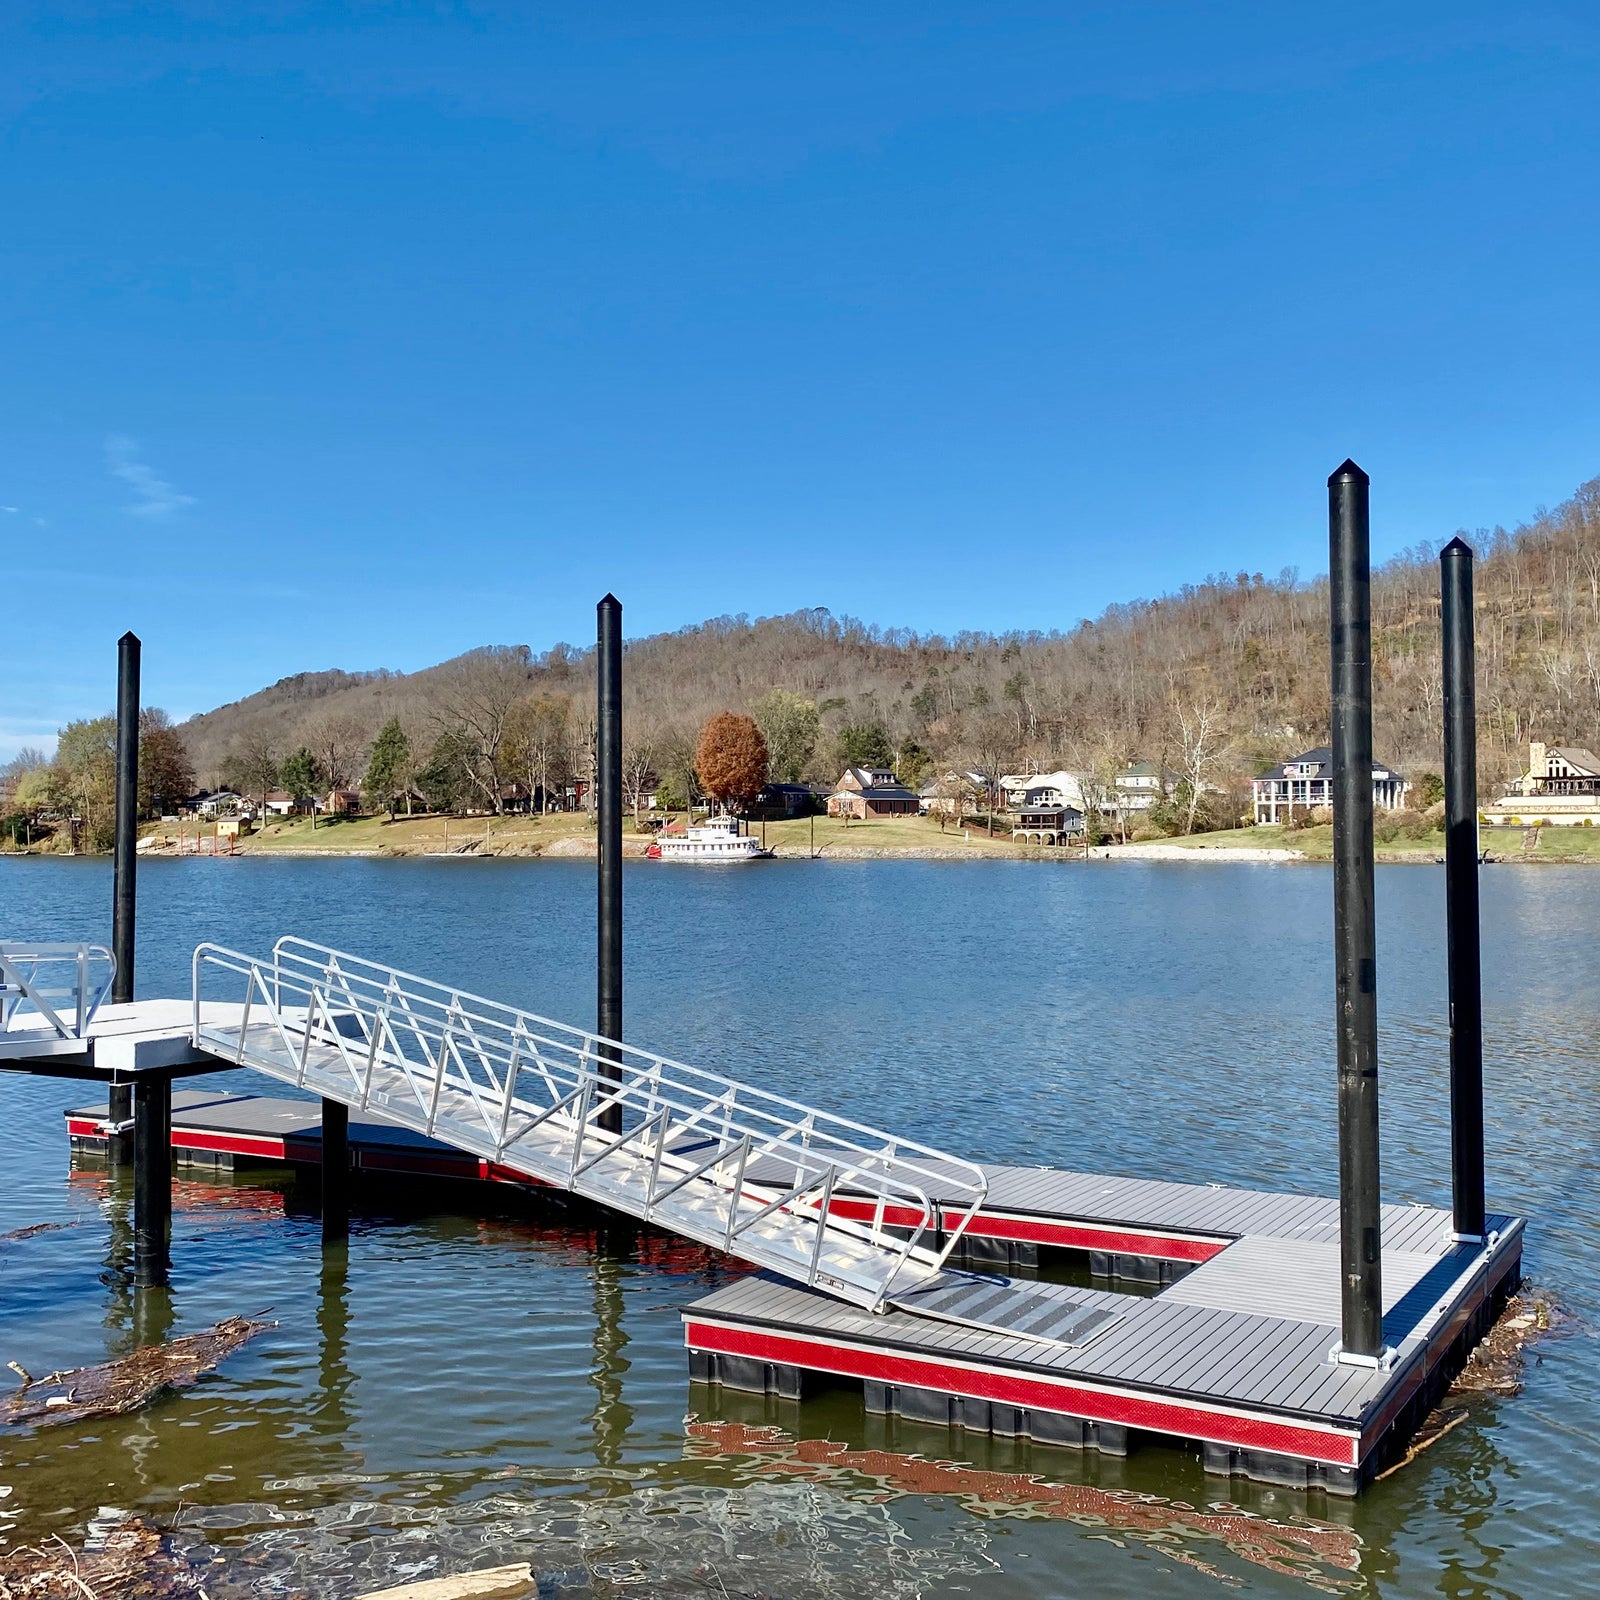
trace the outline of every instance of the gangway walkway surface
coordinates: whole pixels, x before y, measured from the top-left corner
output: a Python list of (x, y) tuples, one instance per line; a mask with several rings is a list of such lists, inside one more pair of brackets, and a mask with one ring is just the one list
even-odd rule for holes
[[(193, 959), (193, 1043), (217, 1057), (356, 1108), (377, 1110), (398, 1123), (501, 1166), (604, 1204), (869, 1310), (923, 1299), (930, 1313), (983, 1322), (1006, 1316), (1008, 1281), (948, 1270), (944, 1263), (986, 1195), (987, 1180), (976, 1164), (728, 1078), (308, 941), (285, 937), (266, 959), (203, 943)], [(1016, 1310), (1034, 1321), (1040, 1308), (1019, 1284)], [(831, 1203), (835, 1192), (851, 1196), (849, 1218)]]

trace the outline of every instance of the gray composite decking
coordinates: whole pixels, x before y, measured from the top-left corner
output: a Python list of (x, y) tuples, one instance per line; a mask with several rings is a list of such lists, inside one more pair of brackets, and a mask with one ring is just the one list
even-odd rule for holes
[(1500, 1234), (1491, 1253), (1473, 1245), (1442, 1246), (1435, 1254), (1385, 1250), (1385, 1340), (1397, 1353), (1389, 1371), (1336, 1363), (1329, 1356), (1339, 1337), (1337, 1248), (1259, 1237), (1228, 1249), (1153, 1298), (1043, 1284), (1031, 1286), (1062, 1301), (1063, 1310), (1094, 1307), (1115, 1318), (1074, 1348), (972, 1329), (899, 1311), (874, 1316), (764, 1275), (725, 1286), (688, 1309), (685, 1320), (725, 1322), (832, 1337), (911, 1353), (969, 1360), (1050, 1377), (1069, 1377), (1341, 1424), (1359, 1424), (1384, 1401), (1407, 1363), (1448, 1320), (1453, 1306), (1507, 1253), (1520, 1249), (1521, 1221), (1497, 1216), (1490, 1223)]

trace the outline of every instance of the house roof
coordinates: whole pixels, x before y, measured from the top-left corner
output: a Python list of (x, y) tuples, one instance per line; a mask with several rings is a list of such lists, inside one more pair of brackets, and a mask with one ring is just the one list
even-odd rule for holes
[[(1287, 768), (1291, 766), (1300, 767), (1311, 765), (1318, 769), (1316, 776), (1322, 776), (1321, 769), (1331, 769), (1333, 758), (1331, 747), (1324, 746), (1314, 748), (1281, 763), (1258, 776), (1257, 782), (1289, 777)], [(1394, 779), (1403, 781), (1402, 775), (1374, 758), (1372, 768), (1374, 779)]]
[(1586, 748), (1574, 746), (1552, 746), (1547, 749), (1547, 759), (1552, 756), (1558, 756), (1570, 766), (1583, 769), (1587, 774), (1600, 776), (1600, 757)]
[(887, 799), (916, 801), (919, 797), (901, 783), (873, 785), (864, 789), (842, 788), (835, 791), (829, 798), (860, 798), (867, 801), (875, 802)]
[[(901, 788), (898, 778), (889, 769), (848, 766), (835, 786), (834, 792), (881, 792), (891, 788)], [(882, 782), (876, 780), (878, 774), (886, 774), (888, 782)]]

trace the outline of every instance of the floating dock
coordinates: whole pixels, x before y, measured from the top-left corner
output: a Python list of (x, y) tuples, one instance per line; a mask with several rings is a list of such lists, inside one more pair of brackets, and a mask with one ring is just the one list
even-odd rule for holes
[[(860, 1383), (868, 1412), (1124, 1456), (1144, 1440), (1199, 1446), (1206, 1470), (1349, 1496), (1396, 1459), (1520, 1282), (1522, 1222), (1497, 1216), (1485, 1246), (1449, 1241), (1449, 1215), (1429, 1208), (1393, 1208), (1404, 1247), (1384, 1249), (1386, 1359), (1371, 1367), (1339, 1363), (1339, 1247), (1311, 1217), (1337, 1203), (1260, 1193), (1264, 1217), (1288, 1218), (1297, 1205), (1308, 1219), (1279, 1233), (1245, 1234), (1149, 1297), (1038, 1283), (1035, 1328), (1051, 1317), (1051, 1338), (1032, 1336), (1022, 1321), (1011, 1336), (897, 1309), (876, 1316), (764, 1274), (721, 1288), (683, 1313), (692, 1379), (797, 1400), (818, 1383)], [(1126, 1226), (1150, 1226), (1151, 1216), (1132, 1207)]]
[[(1397, 1457), (1519, 1282), (1523, 1223), (1493, 1216), (1485, 1245), (1454, 1241), (1449, 1211), (1389, 1204), (1383, 1211), (1386, 1363), (1364, 1368), (1330, 1359), (1339, 1335), (1338, 1201), (1328, 1198), (998, 1165), (983, 1167), (989, 1195), (969, 1221), (953, 1263), (1023, 1274), (1071, 1261), (1106, 1279), (1162, 1286), (1154, 1295), (1031, 1281), (1011, 1333), (965, 1323), (959, 1297), (876, 1314), (764, 1273), (739, 1280), (688, 1307), (683, 1316), (692, 1380), (796, 1400), (821, 1385), (860, 1384), (868, 1412), (1124, 1456), (1144, 1440), (1197, 1446), (1209, 1471), (1348, 1495)], [(180, 1163), (217, 1170), (279, 1162), (311, 1166), (321, 1163), (320, 1107), (316, 1101), (188, 1090), (173, 1093), (172, 1148)], [(347, 1135), (352, 1169), (372, 1175), (543, 1185), (372, 1113), (354, 1114)], [(106, 1107), (86, 1106), (65, 1116), (75, 1152), (104, 1151)], [(837, 1216), (859, 1215), (866, 1201), (844, 1193), (829, 1203)], [(974, 1275), (960, 1290), (979, 1298), (995, 1280)]]

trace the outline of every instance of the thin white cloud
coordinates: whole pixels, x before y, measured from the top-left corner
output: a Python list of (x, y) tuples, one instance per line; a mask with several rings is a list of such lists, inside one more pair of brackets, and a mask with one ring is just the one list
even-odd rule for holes
[(5, 505), (0, 507), (0, 512), (8, 514), (19, 514), (20, 507)]
[(160, 518), (195, 503), (194, 498), (177, 490), (140, 459), (135, 441), (125, 436), (113, 434), (107, 437), (105, 447), (110, 472), (131, 486), (135, 496), (134, 502), (124, 508), (129, 514), (149, 518)]
[(0, 764), (4, 764), (26, 749), (41, 749), (49, 756), (53, 756), (56, 743), (57, 724), (39, 719), (0, 720)]

